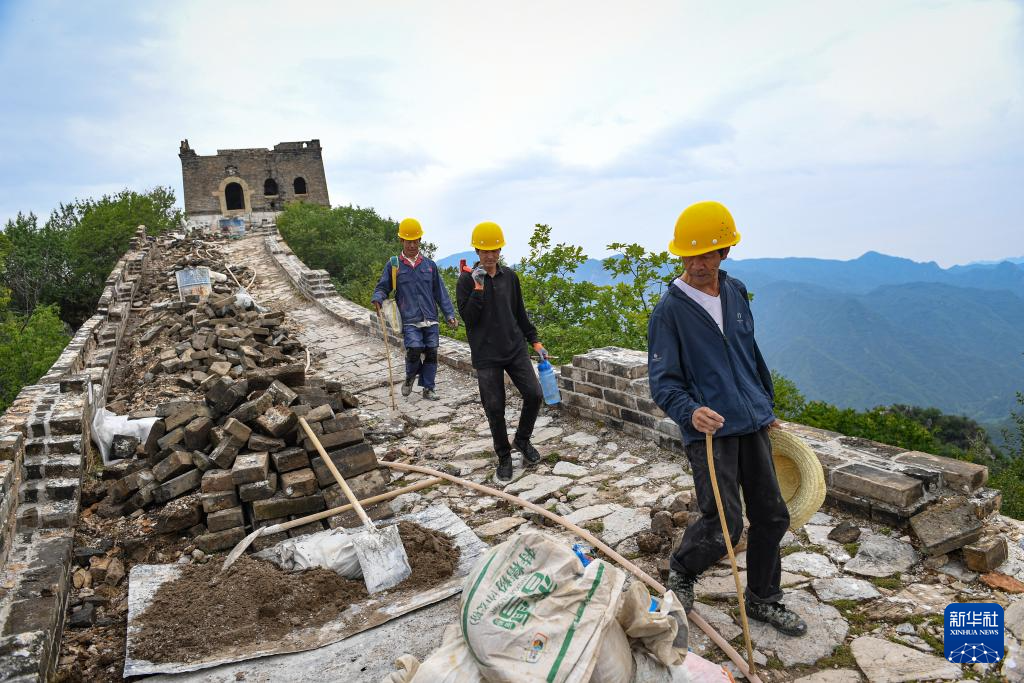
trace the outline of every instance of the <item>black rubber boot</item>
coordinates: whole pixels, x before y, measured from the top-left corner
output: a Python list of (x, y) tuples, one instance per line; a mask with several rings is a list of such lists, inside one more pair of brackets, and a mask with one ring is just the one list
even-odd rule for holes
[(666, 582), (666, 588), (672, 591), (680, 601), (686, 613), (689, 613), (692, 609), (695, 597), (694, 586), (697, 578), (684, 573), (670, 569), (668, 578)]
[(807, 624), (801, 617), (780, 602), (770, 603), (753, 603), (747, 602), (746, 607), (747, 615), (752, 619), (770, 624), (781, 633), (792, 636), (801, 636), (807, 633)]
[(407, 377), (402, 386), (401, 392), (404, 397), (408, 397), (411, 393), (417, 376)]
[(513, 474), (513, 467), (511, 453), (498, 454), (498, 463), (496, 473), (497, 480), (503, 482), (508, 482), (512, 480)]
[(531, 467), (537, 465), (541, 459), (541, 455), (534, 446), (527, 440), (514, 439), (512, 444), (523, 456), (523, 463), (525, 467)]

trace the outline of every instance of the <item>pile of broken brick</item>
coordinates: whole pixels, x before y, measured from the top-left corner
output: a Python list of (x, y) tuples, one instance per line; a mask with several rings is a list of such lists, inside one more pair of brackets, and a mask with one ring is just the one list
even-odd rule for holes
[[(275, 524), (345, 504), (346, 500), (315, 448), (299, 427), (298, 418), (303, 416), (357, 496), (363, 498), (384, 492), (390, 474), (380, 468), (373, 448), (364, 439), (357, 412), (358, 400), (338, 382), (306, 377), (305, 349), (288, 334), (282, 312), (257, 311), (251, 300), (242, 304), (233, 293), (215, 294), (201, 301), (188, 297), (152, 304), (139, 341), (144, 345), (160, 341), (141, 384), (158, 375), (172, 379), (185, 397), (170, 396), (155, 406), (132, 409), (130, 418), (157, 418), (144, 443), (129, 435), (115, 435), (112, 446), (114, 462), (105, 468), (106, 496), (95, 509), (101, 517), (136, 516), (161, 506), (159, 533), (188, 533), (200, 549), (208, 553), (233, 547), (252, 529)], [(325, 529), (323, 521), (259, 539), (252, 546), (257, 550), (287, 538)], [(351, 512), (326, 519), (328, 527), (350, 526), (359, 521)], [(387, 505), (368, 508), (369, 515), (380, 518), (391, 511)]]

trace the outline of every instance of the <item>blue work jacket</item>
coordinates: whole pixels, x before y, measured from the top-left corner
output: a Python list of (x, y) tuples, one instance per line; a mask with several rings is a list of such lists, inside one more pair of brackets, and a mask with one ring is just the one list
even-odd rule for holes
[(707, 406), (724, 417), (724, 426), (715, 433), (715, 437), (742, 435), (755, 432), (774, 422), (774, 388), (770, 373), (754, 338), (754, 323), (745, 287), (742, 282), (719, 270), (720, 295), (722, 306), (724, 331), (720, 329), (709, 313), (673, 284), (666, 291), (652, 313), (648, 327), (648, 363), (651, 395), (656, 404), (679, 425), (685, 444), (703, 440), (705, 436), (693, 427), (690, 417), (698, 407)]
[[(437, 321), (437, 309), (439, 305), (447, 321), (455, 318), (455, 311), (436, 264), (432, 260), (421, 256), (421, 260), (415, 268), (411, 266), (403, 259), (399, 258), (396, 300), (403, 324), (412, 324), (425, 321)], [(390, 261), (385, 265), (382, 275), (375, 288), (372, 300), (379, 303), (385, 300), (392, 291), (391, 276), (392, 265)]]

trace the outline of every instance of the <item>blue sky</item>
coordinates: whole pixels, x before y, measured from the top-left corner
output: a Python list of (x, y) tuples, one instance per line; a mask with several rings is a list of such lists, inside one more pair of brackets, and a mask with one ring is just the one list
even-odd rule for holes
[(232, 147), (267, 147), (284, 140), (321, 139), (332, 202), (372, 206), (387, 216), (417, 216), (442, 254), (465, 250), (473, 224), (492, 219), (505, 226), (511, 257), (521, 255), (534, 222), (552, 224), (555, 239), (580, 244), (595, 258), (613, 241), (635, 241), (661, 251), (679, 212), (692, 201), (715, 198), (730, 206), (744, 235), (735, 257), (804, 256), (851, 259), (870, 249), (947, 265), (1024, 254), (1024, 7), (1020, 2), (648, 2), (631, 6), (616, 2), (333, 2), (48, 3), (0, 1), (0, 162), (0, 221), (27, 210), (45, 215), (62, 200), (160, 184), (182, 191), (177, 146), (184, 137), (201, 155)]

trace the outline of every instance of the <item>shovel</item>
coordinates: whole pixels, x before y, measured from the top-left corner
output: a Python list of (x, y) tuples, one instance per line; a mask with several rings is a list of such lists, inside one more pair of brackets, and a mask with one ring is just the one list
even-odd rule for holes
[[(249, 534), (233, 548), (226, 558), (221, 570), (225, 570), (235, 562), (258, 537), (270, 535), (318, 521), (349, 511), (353, 507), (350, 503), (324, 511), (315, 513), (286, 522), (259, 528)], [(360, 503), (365, 504), (373, 504), (390, 500), (401, 495), (421, 490), (442, 482), (440, 478), (429, 478), (399, 489), (365, 499)]]
[(397, 526), (391, 526), (378, 530), (370, 519), (303, 416), (299, 418), (299, 423), (360, 518), (366, 528), (365, 532), (351, 534), (354, 549), (362, 571), (367, 590), (371, 594), (392, 588), (403, 581), (411, 575), (411, 569)]

